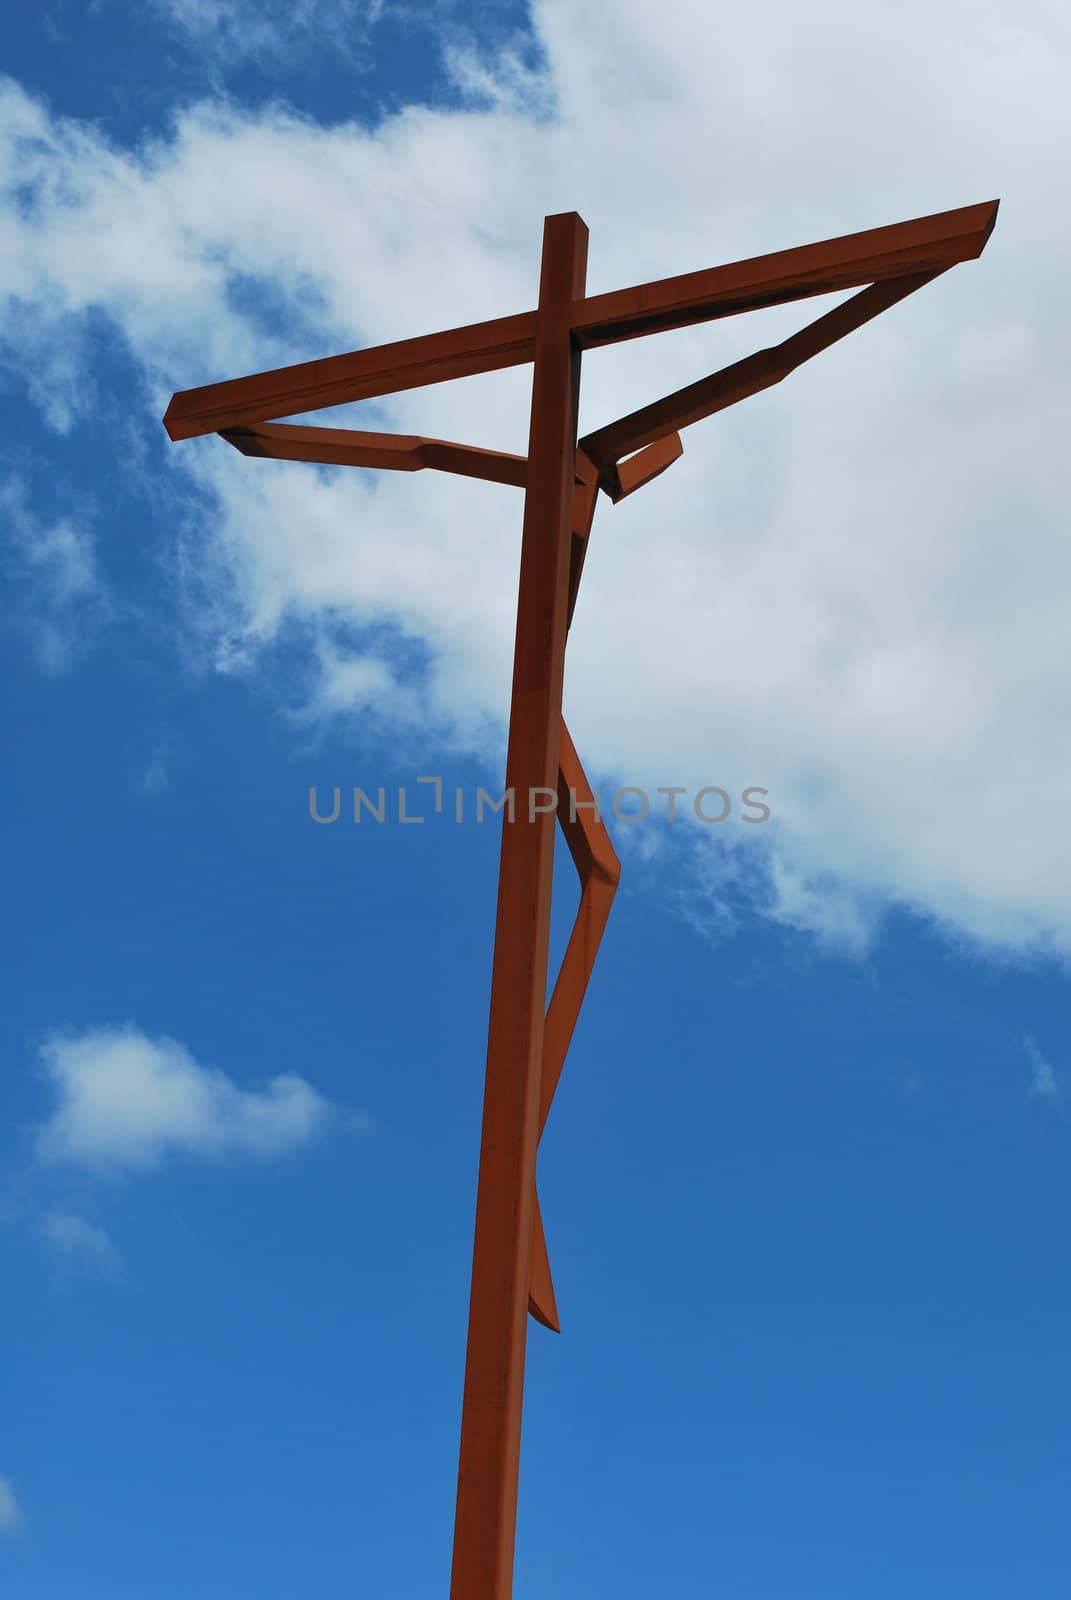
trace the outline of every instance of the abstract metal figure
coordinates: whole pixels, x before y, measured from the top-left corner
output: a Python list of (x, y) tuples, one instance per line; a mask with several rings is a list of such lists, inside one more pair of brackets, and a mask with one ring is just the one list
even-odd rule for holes
[[(598, 492), (617, 502), (666, 469), (683, 452), (678, 430), (777, 383), (805, 361), (958, 263), (979, 256), (996, 221), (995, 201), (596, 296), (585, 296), (587, 228), (575, 212), (545, 218), (538, 307), (534, 311), (176, 393), (163, 420), (173, 441), (217, 431), (246, 456), (412, 471), (430, 468), (524, 487), (525, 495), (506, 785), (519, 800), (540, 789), (560, 795), (557, 813), (521, 807), (503, 822), (453, 1559), (452, 1600), (510, 1600), (512, 1585), (527, 1315), (557, 1331), (558, 1315), (535, 1185), (537, 1150), (618, 882), (620, 868), (608, 834), (593, 809), (587, 780), (561, 716), (564, 656)], [(860, 292), (794, 335), (577, 440), (581, 353), (602, 345), (863, 285)], [(534, 363), (528, 456), (524, 457), (420, 437), (282, 424), (272, 420), (527, 362)], [(560, 823), (581, 880), (581, 902), (548, 1008), (545, 1003), (555, 822)]]

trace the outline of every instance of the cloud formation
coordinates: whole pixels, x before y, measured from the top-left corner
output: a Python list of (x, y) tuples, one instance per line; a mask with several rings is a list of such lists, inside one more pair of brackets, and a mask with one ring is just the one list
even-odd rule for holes
[(43, 1218), (40, 1227), (42, 1236), (53, 1251), (64, 1264), (90, 1267), (107, 1275), (114, 1273), (119, 1265), (118, 1253), (107, 1231), (72, 1212), (54, 1209)]
[[(46, 1164), (66, 1164), (94, 1170), (152, 1170), (170, 1155), (270, 1159), (304, 1146), (325, 1130), (333, 1116), (333, 1106), (300, 1076), (283, 1073), (256, 1089), (240, 1087), (221, 1071), (198, 1064), (183, 1045), (167, 1037), (151, 1038), (132, 1024), (50, 1037), (43, 1044), (40, 1057), (57, 1099), (55, 1107), (36, 1135), (37, 1156)], [(66, 1218), (55, 1225), (68, 1244), (85, 1246), (88, 1235), (78, 1219)]]
[(1042, 1052), (1032, 1035), (1027, 1035), (1024, 1040), (1024, 1046), (1031, 1070), (1031, 1076), (1029, 1094), (1031, 1099), (1053, 1107), (1061, 1105), (1064, 1097), (1064, 1087), (1062, 1079), (1053, 1065)]
[[(769, 393), (687, 432), (683, 462), (620, 508), (600, 507), (571, 651), (565, 700), (574, 737), (594, 775), (640, 784), (767, 786), (776, 824), (745, 843), (706, 829), (714, 871), (755, 881), (755, 902), (780, 921), (858, 946), (893, 904), (992, 948), (1071, 955), (1071, 771), (1066, 738), (1066, 597), (1071, 585), (1062, 466), (1069, 420), (1062, 274), (1071, 225), (1052, 199), (1068, 122), (1069, 19), (1041, 0), (1018, 9), (945, 0), (862, 13), (839, 0), (803, 10), (781, 0), (759, 13), (648, 6), (641, 0), (543, 0), (532, 8), (545, 66), (535, 75), (511, 57), (455, 60), (461, 105), (413, 106), (376, 126), (320, 126), (277, 105), (255, 112), (212, 101), (181, 110), (170, 133), (135, 150), (111, 147), (97, 128), (63, 119), (9, 81), (0, 98), (0, 242), (12, 264), (3, 340), (31, 395), (59, 425), (77, 427), (90, 316), (107, 319), (142, 373), (147, 437), (173, 388), (526, 308), (534, 302), (542, 214), (577, 208), (592, 226), (591, 292), (1003, 195), (1002, 217), (982, 262), (957, 268)], [(167, 449), (177, 539), (188, 541), (220, 668), (254, 671), (284, 627), (307, 638), (307, 713), (336, 717), (371, 707), (486, 754), (499, 748), (508, 690), (520, 512), (514, 490), (428, 474), (372, 475), (243, 460), (214, 438)], [(582, 427), (590, 427), (781, 337), (829, 304), (810, 303), (600, 351), (586, 361)], [(528, 375), (523, 369), (411, 393), (326, 418), (524, 450)]]
[(6, 1477), (0, 1477), (0, 1535), (14, 1533), (22, 1523), (23, 1516), (9, 1481)]
[(45, 519), (29, 510), (25, 486), (13, 476), (0, 484), (0, 551), (14, 606), (15, 627), (22, 632), (40, 666), (48, 673), (61, 673), (74, 665), (112, 610), (108, 589), (98, 569), (94, 537), (87, 528), (76, 526), (69, 518)]
[(157, 11), (202, 46), (235, 58), (293, 59), (293, 52), (326, 45), (355, 52), (360, 45), (367, 43), (369, 32), (384, 11), (384, 0), (264, 0), (260, 5), (223, 0), (152, 0)]

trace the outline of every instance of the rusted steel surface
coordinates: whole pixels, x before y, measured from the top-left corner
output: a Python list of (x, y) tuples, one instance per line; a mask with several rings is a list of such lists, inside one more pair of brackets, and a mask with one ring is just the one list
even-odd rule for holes
[(523, 487), (527, 477), (527, 457), (423, 437), (287, 424), (260, 424), (221, 430), (221, 435), (245, 456), (334, 465), (350, 465), (373, 469), (417, 471), (427, 468)]
[(536, 316), (531, 312), (300, 364), (176, 393), (165, 412), (164, 426), (175, 441), (242, 425), (276, 419), (520, 364), (532, 360)]
[[(996, 201), (596, 296), (584, 296), (588, 230), (575, 212), (545, 218), (538, 310), (180, 392), (173, 397), (163, 421), (173, 440), (217, 431), (245, 456), (404, 471), (441, 470), (525, 488), (525, 498), (506, 780), (515, 797), (515, 817), (503, 821), (455, 1524), (452, 1600), (509, 1600), (511, 1594), (528, 1315), (557, 1332), (559, 1317), (536, 1186), (536, 1157), (620, 877), (619, 863), (561, 713), (564, 661), (598, 495), (616, 502), (659, 477), (683, 453), (679, 431), (779, 382), (797, 367), (954, 265), (980, 254), (995, 223)], [(862, 292), (781, 342), (576, 439), (581, 353), (600, 345), (856, 286)], [(425, 437), (279, 423), (279, 418), (527, 362), (534, 362), (529, 445), (526, 457)], [(581, 882), (578, 910), (548, 1005), (546, 998), (552, 862), (556, 826), (562, 830)], [(557, 795), (557, 809), (528, 810), (529, 795)]]
[(574, 307), (574, 327), (584, 350), (607, 343), (897, 277), (938, 271), (981, 254), (994, 225), (998, 202), (992, 201), (659, 281), (588, 298)]
[(777, 345), (758, 352), (585, 436), (580, 443), (606, 480), (612, 498), (614, 481), (632, 462), (615, 465), (625, 455), (666, 437), (667, 430), (687, 427), (779, 383), (799, 366), (936, 277), (936, 271), (887, 280), (869, 287)]
[(529, 479), (525, 497), (506, 783), (520, 804), (517, 821), (503, 826), (493, 968), (454, 1547), (453, 1599), (509, 1594), (512, 1572), (536, 1153), (542, 1061), (555, 817), (548, 809), (533, 816), (528, 796), (557, 788), (581, 358), (570, 328), (570, 306), (584, 291), (588, 230), (573, 212), (546, 220), (535, 343), (529, 445)]
[[(998, 203), (994, 201), (588, 298), (578, 297), (571, 311), (573, 334), (584, 348), (902, 275), (937, 271), (980, 254), (994, 226)], [(533, 358), (536, 312), (523, 313), (175, 393), (163, 421), (171, 439), (178, 440), (521, 364)]]

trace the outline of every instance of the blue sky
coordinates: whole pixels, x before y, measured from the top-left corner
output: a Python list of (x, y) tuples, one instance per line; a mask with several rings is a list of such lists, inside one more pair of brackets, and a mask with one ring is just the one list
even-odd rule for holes
[[(1002, 212), (989, 248), (771, 392), (688, 432), (682, 461), (629, 502), (599, 507), (567, 671), (566, 716), (605, 803), (620, 784), (769, 789), (769, 824), (613, 821), (624, 877), (540, 1155), (540, 1188), (563, 1334), (531, 1325), (515, 1594), (525, 1597), (1063, 1598), (1069, 1569), (1068, 1006), (1071, 769), (1066, 732), (1066, 319), (1058, 308), (1069, 225), (1051, 206), (1071, 39), (1055, 8), (911, 4), (863, 18), (840, 2), (728, 20), (681, 0), (489, 5), (60, 1), (7, 23), (0, 93), (0, 390), (6, 450), (0, 485), (6, 783), (0, 1349), (0, 1585), (16, 1599), (445, 1593), (448, 1585), (499, 829), (471, 819), (476, 786), (500, 787), (520, 522), (516, 490), (425, 473), (392, 476), (246, 460), (215, 439), (169, 445), (159, 420), (173, 389), (529, 307), (544, 213), (577, 208), (590, 225), (592, 292), (998, 196)], [(791, 308), (599, 352), (586, 362), (582, 425), (590, 427), (803, 325), (815, 308)], [(522, 369), (337, 411), (324, 419), (524, 450), (528, 373)], [(348, 820), (354, 785), (392, 797), (386, 822)], [(561, 851), (553, 948), (560, 953), (576, 893)], [(318, 827), (308, 802), (338, 785), (343, 815)], [(415, 779), (432, 773), (447, 785), (441, 817)], [(401, 785), (425, 824), (401, 826), (392, 803)]]

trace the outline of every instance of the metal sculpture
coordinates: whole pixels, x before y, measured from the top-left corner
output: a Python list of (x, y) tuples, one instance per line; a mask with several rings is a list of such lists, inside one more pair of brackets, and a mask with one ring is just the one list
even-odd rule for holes
[[(619, 864), (561, 715), (564, 656), (598, 492), (617, 502), (666, 469), (683, 452), (678, 430), (779, 382), (796, 367), (958, 263), (979, 256), (996, 221), (995, 201), (621, 290), (586, 297), (587, 228), (575, 212), (546, 217), (537, 310), (180, 392), (171, 399), (163, 422), (173, 441), (216, 432), (247, 456), (409, 471), (431, 468), (524, 487), (525, 493), (506, 786), (523, 804), (503, 821), (454, 1543), (451, 1600), (508, 1600), (512, 1587), (527, 1315), (557, 1331), (558, 1315), (535, 1185), (536, 1153), (618, 882)], [(614, 342), (864, 285), (861, 291), (791, 337), (577, 439), (581, 353)], [(525, 363), (534, 364), (527, 457), (426, 438), (276, 423), (275, 419)], [(560, 823), (581, 880), (580, 905), (548, 1008), (545, 1003), (555, 822)], [(558, 813), (526, 803), (539, 790), (559, 794)]]

